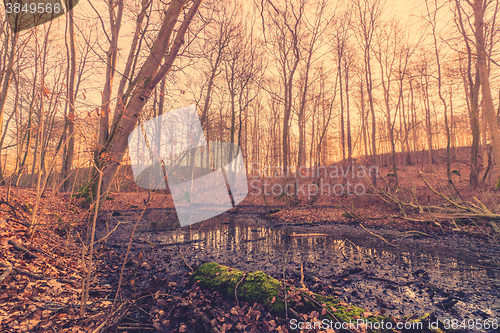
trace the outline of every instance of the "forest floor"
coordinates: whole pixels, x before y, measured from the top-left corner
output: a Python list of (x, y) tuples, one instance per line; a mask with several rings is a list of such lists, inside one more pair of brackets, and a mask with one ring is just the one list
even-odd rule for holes
[[(213, 261), (250, 272), (260, 270), (291, 286), (304, 286), (315, 293), (334, 296), (375, 313), (390, 315), (395, 321), (418, 317), (430, 312), (442, 321), (447, 318), (492, 320), (500, 316), (500, 239), (491, 226), (499, 220), (478, 217), (465, 208), (480, 209), (480, 201), (492, 215), (500, 213), (500, 193), (484, 188), (471, 190), (465, 176), (466, 166), (456, 162), (453, 175), (456, 191), (449, 186), (443, 165), (405, 167), (399, 173), (399, 189), (393, 189), (394, 181), (387, 168), (380, 168), (379, 186), (375, 189), (363, 178), (366, 193), (358, 196), (302, 196), (296, 206), (287, 206), (283, 197), (256, 195), (256, 188), (250, 188), (250, 194), (241, 204), (239, 209), (201, 223), (178, 229), (171, 194), (141, 192), (113, 193), (102, 205), (98, 220), (97, 240), (107, 237), (96, 245), (85, 316), (80, 316), (82, 278), (86, 277), (82, 250), (87, 234), (88, 215), (81, 199), (76, 200), (67, 194), (46, 193), (41, 199), (34, 230), (30, 226), (35, 199), (35, 191), (13, 187), (7, 200), (7, 187), (0, 189), (0, 331), (5, 332), (268, 332), (291, 332), (290, 321), (272, 314), (261, 304), (252, 304), (224, 297), (216, 291), (202, 289), (191, 278), (192, 270), (204, 263)], [(318, 312), (300, 314), (304, 320), (318, 318)], [(316, 329), (309, 332), (331, 332), (335, 331)], [(115, 302), (118, 286), (122, 289)]]

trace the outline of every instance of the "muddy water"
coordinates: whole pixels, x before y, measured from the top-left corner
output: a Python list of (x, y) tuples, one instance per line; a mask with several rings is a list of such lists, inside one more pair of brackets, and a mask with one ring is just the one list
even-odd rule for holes
[[(169, 279), (187, 283), (185, 273), (188, 269), (183, 259), (192, 267), (213, 261), (249, 271), (261, 270), (281, 280), (286, 279), (300, 280), (300, 266), (304, 268), (304, 282), (311, 290), (337, 296), (372, 311), (384, 311), (389, 314), (401, 317), (433, 312), (442, 320), (450, 319), (500, 320), (500, 247), (496, 239), (474, 239), (462, 236), (447, 236), (439, 235), (429, 238), (413, 234), (402, 235), (390, 230), (372, 230), (392, 241), (393, 246), (389, 246), (357, 226), (328, 222), (312, 225), (278, 225), (258, 214), (241, 213), (228, 214), (191, 226), (180, 229), (168, 229), (172, 225), (156, 218), (141, 221), (134, 240), (133, 252), (142, 252), (151, 268), (169, 275)], [(125, 211), (112, 221), (122, 223), (108, 244), (122, 249), (138, 213)], [(157, 210), (154, 214), (172, 218), (175, 213), (169, 210)], [(296, 237), (304, 233), (327, 234), (304, 237)]]

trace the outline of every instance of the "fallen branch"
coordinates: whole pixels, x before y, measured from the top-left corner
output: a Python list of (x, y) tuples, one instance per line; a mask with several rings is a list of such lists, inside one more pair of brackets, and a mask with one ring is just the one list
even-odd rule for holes
[(28, 259), (34, 259), (38, 257), (30, 251), (21, 244), (17, 242), (13, 239), (11, 239), (7, 242), (10, 244), (16, 249), (25, 253)]
[(484, 212), (488, 214), (493, 214), (478, 198), (474, 196), (473, 199), (480, 207), (483, 211)]
[(413, 230), (409, 230), (411, 231), (408, 231), (397, 234), (398, 236), (405, 235), (413, 233), (413, 234), (417, 234), (428, 237), (432, 237), (428, 234), (423, 232)]
[(455, 219), (459, 218), (468, 219), (466, 218), (475, 219), (498, 220), (500, 220), (500, 215), (498, 214), (469, 214), (465, 213), (459, 214), (461, 213), (453, 214), (437, 214), (431, 213), (429, 214), (433, 217), (445, 219)]
[(435, 220), (427, 219), (415, 219), (407, 217), (395, 216), (393, 216), (391, 217), (401, 219), (413, 222), (426, 223), (436, 223), (436, 221)]
[(293, 238), (301, 238), (312, 237), (310, 238), (317, 237), (326, 237), (330, 236), (329, 234), (319, 233), (307, 233), (305, 234), (292, 234), (288, 235), (288, 237)]
[(307, 289), (304, 283), (304, 274), (303, 265), (303, 261), (301, 262), (300, 275), (300, 284), (303, 289)]
[(205, 240), (198, 239), (200, 240), (193, 240), (181, 242), (167, 243), (158, 243), (158, 244), (147, 242), (150, 245), (154, 247), (167, 247), (181, 245), (185, 245), (195, 243), (203, 242)]
[(237, 290), (242, 281), (246, 278), (247, 273), (245, 271), (243, 275), (241, 278), (238, 282), (235, 287), (235, 298), (237, 303), (239, 304), (238, 298), (237, 295)]
[(92, 333), (97, 333), (101, 332), (108, 323), (108, 322), (112, 317), (114, 321), (107, 326), (113, 326), (113, 322), (115, 324), (119, 322), (128, 312), (128, 306), (120, 315), (119, 313), (125, 306), (127, 303), (126, 302), (122, 303), (104, 320)]
[[(482, 212), (477, 210), (477, 209), (472, 208), (461, 205), (452, 200), (442, 193), (439, 192), (432, 187), (422, 175), (422, 179), (423, 181), (429, 189), (437, 195), (444, 199), (454, 206), (460, 209), (468, 211), (474, 213), (478, 214), (477, 213), (481, 214)], [(500, 215), (497, 217), (500, 218)]]
[(30, 271), (16, 267), (14, 267), (11, 265), (5, 264), (0, 262), (0, 266), (5, 268), (9, 268), (10, 267), (16, 271), (17, 273), (25, 275), (34, 279), (41, 280), (52, 280), (54, 279), (59, 282), (64, 283), (70, 284), (72, 285), (75, 281), (67, 279), (61, 278), (48, 277), (30, 272)]
[(190, 270), (192, 272), (194, 272), (193, 268), (188, 264), (182, 252), (182, 250), (180, 246), (179, 248), (179, 252), (185, 264)]
[(398, 248), (397, 247), (397, 246), (393, 244), (388, 241), (383, 237), (370, 231), (361, 224), (359, 224), (362, 228), (370, 234), (380, 239), (385, 243), (390, 246)]

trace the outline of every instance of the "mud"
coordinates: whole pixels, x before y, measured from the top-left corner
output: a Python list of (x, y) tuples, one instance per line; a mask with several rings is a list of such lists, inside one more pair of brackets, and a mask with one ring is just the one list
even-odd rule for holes
[[(389, 229), (369, 229), (390, 241), (395, 246), (390, 246), (355, 224), (343, 224), (333, 221), (293, 225), (277, 223), (262, 213), (265, 208), (243, 207), (237, 212), (229, 212), (215, 218), (184, 228), (171, 228), (177, 224), (174, 209), (157, 209), (146, 211), (137, 228), (131, 250), (131, 258), (136, 258), (142, 252), (142, 262), (139, 268), (143, 276), (137, 283), (137, 288), (148, 288), (160, 280), (176, 283), (181, 288), (189, 284), (188, 266), (195, 267), (206, 262), (216, 262), (247, 271), (261, 270), (279, 280), (292, 279), (297, 285), (301, 278), (300, 269), (303, 265), (305, 283), (311, 291), (339, 297), (355, 305), (401, 318), (405, 316), (420, 316), (431, 311), (442, 320), (451, 319), (500, 320), (500, 246), (498, 238), (486, 237), (473, 237), (457, 234), (431, 234), (427, 237), (416, 233), (404, 233)], [(126, 250), (130, 234), (141, 212), (137, 210), (104, 212), (98, 236), (102, 237), (117, 226), (116, 231), (109, 236), (106, 246), (122, 256)], [(324, 234), (328, 236), (300, 237), (297, 234)]]

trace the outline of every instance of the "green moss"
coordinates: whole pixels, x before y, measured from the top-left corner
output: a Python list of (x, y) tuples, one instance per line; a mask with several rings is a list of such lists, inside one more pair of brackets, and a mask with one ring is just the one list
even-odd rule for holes
[[(280, 295), (281, 283), (277, 280), (260, 271), (245, 274), (243, 271), (215, 263), (207, 263), (200, 266), (194, 273), (192, 277), (202, 288), (207, 288), (217, 290), (230, 299), (234, 299), (236, 285), (239, 283), (238, 288), (238, 299), (252, 303), (256, 302), (265, 305), (275, 314), (284, 318), (285, 311), (284, 300)], [(320, 320), (327, 319), (334, 321), (349, 322), (350, 320), (355, 321), (360, 318), (371, 322), (392, 321), (389, 317), (372, 314), (369, 318), (364, 318), (365, 309), (345, 303), (334, 297), (328, 296), (324, 296), (291, 288), (287, 288), (289, 292), (287, 299), (289, 307), (293, 308), (296, 312), (306, 314), (316, 310), (320, 315)], [(324, 306), (328, 311), (325, 315), (321, 315)]]
[[(320, 319), (338, 320), (341, 322), (349, 322), (350, 320), (355, 321), (359, 318), (372, 322), (391, 321), (389, 317), (377, 315), (374, 314), (368, 318), (364, 318), (365, 309), (345, 303), (334, 297), (328, 296), (327, 297), (316, 294), (308, 295), (317, 302), (305, 301), (303, 306), (296, 304), (295, 305), (300, 312), (309, 312), (315, 310), (321, 309), (318, 303), (325, 307), (330, 312), (321, 317)], [(335, 317), (334, 319), (330, 314), (331, 312)]]
[(239, 300), (243, 300), (252, 303), (259, 303), (271, 308), (274, 312), (279, 313), (284, 312), (278, 295), (280, 288), (280, 282), (260, 271), (246, 274), (243, 280), (242, 279), (245, 272), (215, 263), (208, 263), (200, 266), (193, 275), (193, 279), (203, 288), (208, 288), (217, 290), (227, 297), (234, 299), (236, 285), (241, 281), (238, 287), (237, 295)]

